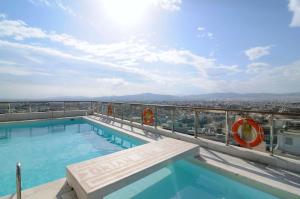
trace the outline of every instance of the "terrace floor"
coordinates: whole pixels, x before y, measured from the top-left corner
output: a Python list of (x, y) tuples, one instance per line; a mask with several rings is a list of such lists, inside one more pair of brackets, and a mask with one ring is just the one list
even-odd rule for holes
[[(256, 187), (256, 188), (266, 190), (271, 187), (292, 193), (295, 195), (288, 198), (300, 198), (300, 174), (276, 168), (235, 157), (212, 150), (200, 147), (200, 151), (197, 159), (191, 160), (194, 162), (208, 167), (224, 175), (224, 171), (229, 171), (225, 173), (230, 177)], [(61, 199), (77, 199), (76, 195), (72, 189), (67, 183), (65, 178), (26, 190), (22, 192), (22, 199), (52, 199), (56, 198)], [(126, 125), (118, 123), (108, 119), (93, 116), (89, 116), (89, 119), (95, 120), (102, 124), (111, 126), (117, 130), (143, 138), (149, 141), (164, 139), (163, 136), (155, 134), (136, 128)], [(15, 194), (10, 196), (0, 197), (0, 199), (16, 199)], [(286, 195), (281, 197), (286, 199)], [(253, 181), (259, 182), (254, 184)]]

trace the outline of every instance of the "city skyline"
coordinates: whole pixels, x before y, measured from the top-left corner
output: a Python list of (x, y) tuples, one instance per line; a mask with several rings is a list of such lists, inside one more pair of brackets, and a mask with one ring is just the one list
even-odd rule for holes
[(0, 2), (0, 90), (2, 98), (39, 98), (69, 96), (84, 96), (89, 97), (146, 93), (154, 93), (176, 95), (196, 95), (206, 93), (228, 92), (247, 93), (283, 93), (300, 92), (300, 0), (262, 1), (257, 0), (249, 2), (232, 0), (225, 3), (221, 1), (165, 0), (148, 0), (144, 1), (130, 0), (119, 2), (115, 0), (81, 1), (65, 1), (31, 0), (25, 1), (8, 0)]

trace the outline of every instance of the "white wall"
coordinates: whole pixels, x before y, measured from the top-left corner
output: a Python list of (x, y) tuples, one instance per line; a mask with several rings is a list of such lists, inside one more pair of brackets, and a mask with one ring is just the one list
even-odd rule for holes
[(75, 110), (73, 111), (58, 111), (40, 112), (22, 113), (16, 113), (0, 114), (0, 122), (15, 121), (27, 120), (44, 119), (56, 118), (65, 117), (80, 116), (84, 116), (87, 114), (92, 114), (92, 110)]

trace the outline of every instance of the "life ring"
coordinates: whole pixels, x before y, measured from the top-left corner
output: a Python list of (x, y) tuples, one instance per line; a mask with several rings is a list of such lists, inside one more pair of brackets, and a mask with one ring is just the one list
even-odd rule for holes
[(145, 108), (143, 112), (143, 123), (147, 125), (153, 125), (154, 121), (154, 114), (152, 110), (153, 109), (147, 108)]
[[(241, 118), (234, 123), (232, 127), (232, 131), (234, 140), (242, 146), (245, 147), (254, 147), (260, 144), (264, 139), (264, 137), (263, 128), (252, 119), (250, 118)], [(246, 123), (255, 129), (256, 133), (256, 136), (254, 140), (250, 142), (248, 142), (241, 138), (241, 137), (238, 132), (240, 126)]]
[(108, 107), (107, 114), (108, 116), (112, 116), (113, 112), (113, 108), (112, 104), (109, 104)]

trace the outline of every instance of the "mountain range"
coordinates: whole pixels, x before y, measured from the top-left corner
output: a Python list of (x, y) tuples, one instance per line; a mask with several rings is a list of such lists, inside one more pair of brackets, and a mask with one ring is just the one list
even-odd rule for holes
[(144, 93), (132, 95), (113, 96), (95, 97), (91, 98), (85, 97), (67, 97), (51, 98), (47, 98), (47, 100), (87, 100), (110, 101), (119, 101), (123, 102), (134, 101), (152, 102), (171, 101), (229, 101), (273, 101), (296, 102), (300, 102), (300, 92), (298, 93), (286, 93), (282, 94), (270, 93), (248, 93), (244, 94), (238, 93), (214, 93), (206, 94), (192, 95), (180, 96), (172, 95), (168, 95), (149, 93)]
[(244, 94), (238, 93), (216, 93), (193, 95), (179, 96), (173, 95), (169, 95), (149, 93), (144, 93), (132, 95), (112, 96), (94, 97), (74, 96), (56, 97), (52, 97), (36, 99), (16, 99), (0, 98), (0, 101), (8, 101), (37, 100), (50, 101), (54, 100), (61, 101), (72, 101), (70, 100), (79, 101), (91, 100), (104, 101), (113, 101), (130, 102), (128, 101), (137, 102), (150, 102), (173, 101), (271, 101), (294, 102), (300, 102), (300, 92), (298, 93), (286, 93), (282, 94), (270, 93), (248, 93)]

